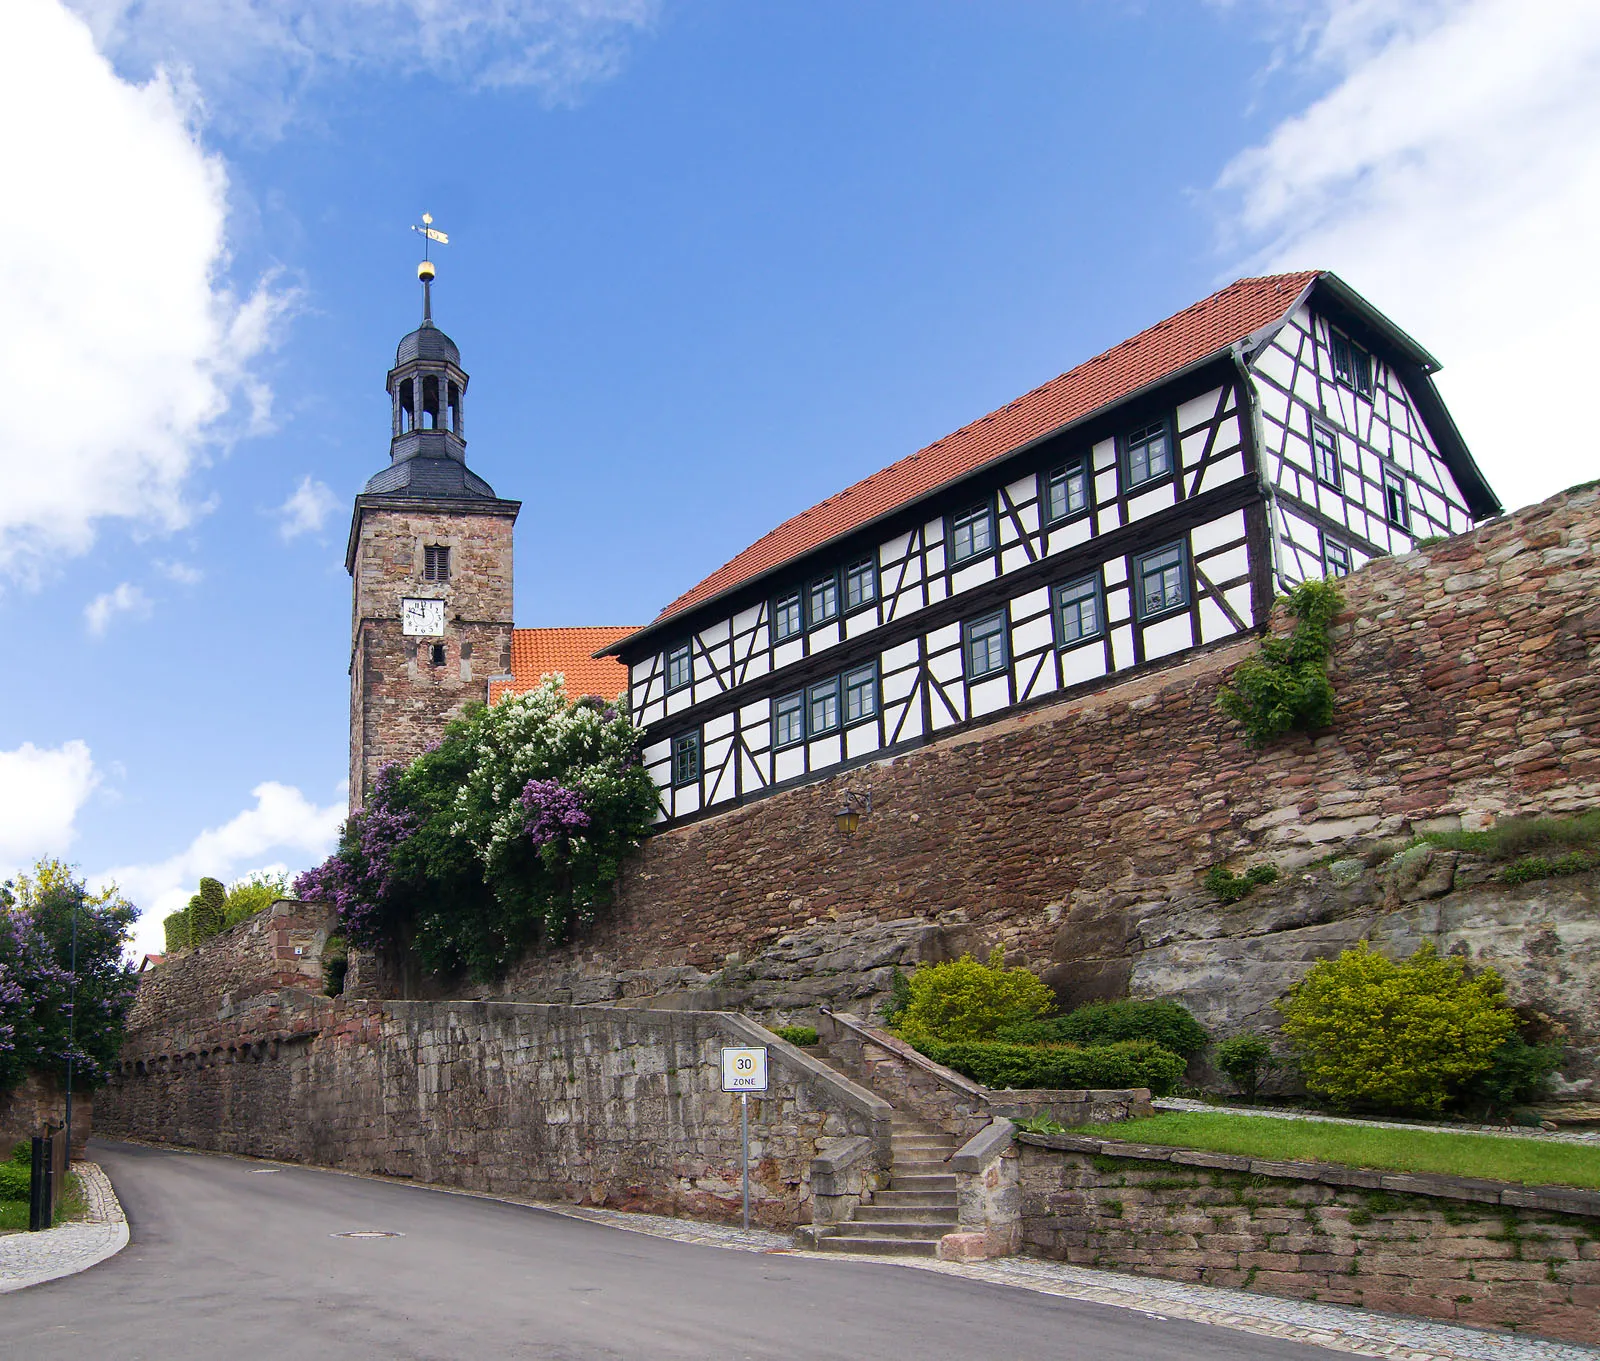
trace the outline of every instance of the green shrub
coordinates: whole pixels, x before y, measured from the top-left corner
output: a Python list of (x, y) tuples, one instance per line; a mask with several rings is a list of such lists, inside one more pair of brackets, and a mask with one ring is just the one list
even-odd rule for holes
[(165, 950), (170, 953), (186, 948), (191, 944), (189, 918), (187, 909), (174, 912), (163, 919)]
[(192, 942), (197, 944), (215, 935), (223, 929), (225, 921), (226, 890), (224, 885), (216, 878), (204, 877), (200, 880), (198, 893), (192, 897), (187, 909)]
[(1517, 884), (1552, 877), (1560, 877), (1587, 872), (1600, 867), (1600, 853), (1575, 850), (1557, 857), (1531, 856), (1524, 857), (1505, 867), (1501, 872), (1500, 879), (1509, 884)]
[(910, 990), (909, 981), (903, 971), (897, 967), (892, 970), (890, 982), (889, 996), (880, 1007), (880, 1014), (886, 1025), (892, 1028), (898, 1025), (910, 1001)]
[(1600, 808), (1571, 816), (1527, 817), (1506, 819), (1492, 827), (1480, 830), (1424, 834), (1423, 839), (1433, 844), (1504, 861), (1551, 848), (1575, 849), (1600, 848)]
[(270, 875), (258, 873), (246, 879), (238, 881), (228, 888), (223, 908), (223, 928), (232, 927), (266, 909), (276, 900), (293, 896), (287, 875)]
[(324, 991), (327, 996), (336, 997), (343, 993), (348, 969), (348, 947), (343, 937), (336, 933), (330, 935), (325, 944), (322, 956), (322, 967)]
[(1218, 1045), (1215, 1054), (1216, 1065), (1235, 1085), (1247, 1101), (1254, 1102), (1262, 1078), (1274, 1063), (1270, 1045), (1264, 1037), (1248, 1032), (1233, 1036)]
[(1134, 1040), (1088, 1047), (1030, 1046), (994, 1041), (943, 1042), (919, 1039), (914, 1046), (929, 1058), (990, 1088), (1038, 1089), (1125, 1088), (1148, 1087), (1158, 1095), (1169, 1092), (1183, 1075), (1186, 1064), (1182, 1057), (1149, 1040)]
[(1203, 1050), (1210, 1041), (1207, 1032), (1183, 1006), (1170, 1000), (1127, 999), (1093, 1003), (1078, 1007), (1068, 1015), (1006, 1025), (997, 1030), (995, 1039), (1022, 1044), (1102, 1044), (1130, 1040), (1151, 1040), (1176, 1053), (1188, 1057)]
[(1282, 1029), (1309, 1089), (1342, 1107), (1363, 1106), (1400, 1111), (1437, 1112), (1464, 1082), (1491, 1067), (1495, 1052), (1516, 1029), (1516, 1018), (1505, 1002), (1501, 977), (1491, 968), (1469, 978), (1459, 958), (1440, 959), (1427, 943), (1409, 960), (1395, 963), (1362, 943), (1333, 960), (1318, 961), (1303, 980), (1276, 1003), (1284, 1018)]
[(1491, 1116), (1503, 1114), (1538, 1098), (1547, 1084), (1549, 1077), (1560, 1068), (1563, 1056), (1563, 1047), (1558, 1044), (1530, 1044), (1519, 1034), (1513, 1033), (1493, 1053), (1489, 1067), (1472, 1077), (1461, 1092), (1460, 1101), (1465, 1108)]
[(1220, 864), (1211, 867), (1202, 881), (1205, 888), (1223, 902), (1232, 903), (1240, 900), (1249, 894), (1256, 886), (1273, 882), (1279, 877), (1276, 867), (1270, 864), (1263, 864), (1251, 867), (1242, 875), (1235, 875)]
[(15, 1144), (10, 1156), (10, 1162), (26, 1167), (31, 1167), (32, 1151), (31, 1140), (24, 1139)]
[(783, 1025), (775, 1028), (773, 1032), (780, 1038), (789, 1043), (801, 1047), (815, 1047), (819, 1042), (818, 1032), (814, 1027), (806, 1025)]
[(1044, 1016), (1054, 1007), (1054, 992), (1025, 968), (1004, 968), (1002, 949), (996, 947), (985, 965), (968, 953), (956, 960), (934, 965), (921, 964), (908, 981), (909, 1000), (900, 1020), (900, 1032), (912, 1042), (922, 1039), (950, 1042), (991, 1038), (999, 1027)]
[(0, 1200), (16, 1200), (27, 1201), (30, 1197), (31, 1167), (20, 1165), (14, 1162), (0, 1163)]
[(1327, 674), (1327, 660), (1331, 651), (1330, 624), (1344, 604), (1339, 588), (1327, 580), (1304, 581), (1289, 594), (1286, 605), (1298, 622), (1289, 636), (1264, 636), (1258, 653), (1239, 664), (1217, 698), (1217, 707), (1243, 727), (1247, 741), (1258, 747), (1291, 730), (1313, 731), (1331, 724), (1336, 698)]

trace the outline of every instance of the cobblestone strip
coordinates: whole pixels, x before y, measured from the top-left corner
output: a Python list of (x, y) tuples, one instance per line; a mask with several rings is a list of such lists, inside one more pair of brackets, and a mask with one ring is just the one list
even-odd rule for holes
[(86, 1204), (86, 1217), (40, 1233), (21, 1232), (0, 1236), (0, 1293), (9, 1292), (83, 1271), (118, 1253), (130, 1241), (126, 1219), (105, 1172), (94, 1162), (80, 1162), (73, 1164)]
[(1336, 1116), (1314, 1111), (1290, 1108), (1246, 1107), (1219, 1105), (1191, 1098), (1166, 1097), (1152, 1101), (1155, 1111), (1196, 1112), (1287, 1119), (1360, 1126), (1375, 1129), (1393, 1129), (1458, 1134), (1476, 1134), (1494, 1137), (1591, 1145), (1600, 1144), (1600, 1131), (1552, 1131), (1530, 1128), (1511, 1128), (1463, 1123), (1417, 1123)]

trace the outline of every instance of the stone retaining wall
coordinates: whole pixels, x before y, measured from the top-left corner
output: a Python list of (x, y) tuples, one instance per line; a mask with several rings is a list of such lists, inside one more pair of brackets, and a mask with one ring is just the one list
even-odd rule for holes
[(1024, 1252), (1080, 1264), (1540, 1334), (1591, 1344), (1600, 1343), (1600, 1193), (1380, 1172), (1326, 1165), (1274, 1163), (1221, 1154), (1062, 1136), (1018, 1135)]
[(475, 1190), (717, 1219), (741, 1212), (739, 1099), (720, 1091), (720, 1048), (762, 1042), (771, 1046), (771, 1092), (751, 1102), (752, 1218), (778, 1228), (810, 1219), (812, 1161), (851, 1135), (872, 1140), (875, 1160), (857, 1171), (864, 1178), (889, 1161), (889, 1106), (811, 1058), (738, 1017), (718, 1014), (471, 1002), (336, 1001), (290, 989), (258, 996), (231, 1015), (199, 1016), (131, 1035), (121, 1065), (99, 1097), (98, 1124), (102, 1134), (399, 1176)]

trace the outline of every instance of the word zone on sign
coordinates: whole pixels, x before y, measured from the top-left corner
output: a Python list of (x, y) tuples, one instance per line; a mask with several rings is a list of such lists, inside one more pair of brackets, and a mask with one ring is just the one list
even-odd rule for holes
[(768, 1049), (764, 1046), (728, 1047), (722, 1049), (722, 1090), (726, 1092), (765, 1092), (768, 1087)]

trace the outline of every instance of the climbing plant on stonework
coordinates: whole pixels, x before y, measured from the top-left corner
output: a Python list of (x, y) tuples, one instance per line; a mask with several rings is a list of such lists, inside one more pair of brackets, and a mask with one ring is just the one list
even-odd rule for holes
[(353, 945), (408, 949), (436, 974), (465, 970), (482, 979), (497, 975), (537, 941), (559, 942), (609, 904), (624, 859), (643, 840), (658, 807), (655, 785), (636, 757), (637, 732), (626, 712), (590, 699), (569, 702), (559, 681), (552, 678), (534, 690), (471, 712), (448, 726), (441, 743), (406, 766), (385, 767), (361, 811), (347, 822), (335, 856), (295, 881), (297, 895), (335, 903), (347, 938)]
[(1331, 581), (1317, 580), (1301, 583), (1287, 596), (1287, 608), (1297, 622), (1290, 635), (1263, 637), (1258, 653), (1239, 664), (1217, 697), (1217, 706), (1242, 727), (1248, 741), (1259, 747), (1290, 731), (1314, 731), (1331, 724), (1336, 696), (1326, 668), (1331, 651), (1331, 623), (1344, 604), (1342, 593)]

